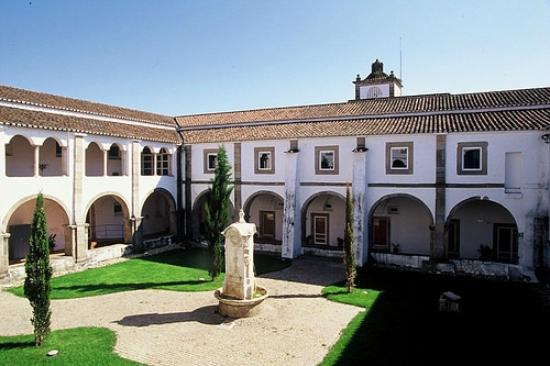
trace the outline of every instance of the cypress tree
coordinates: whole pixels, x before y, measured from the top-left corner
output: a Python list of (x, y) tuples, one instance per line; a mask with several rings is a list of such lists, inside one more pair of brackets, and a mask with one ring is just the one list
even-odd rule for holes
[(205, 211), (208, 245), (211, 262), (209, 273), (212, 279), (216, 279), (223, 269), (223, 254), (222, 250), (223, 242), (223, 237), (222, 232), (229, 223), (230, 213), (230, 195), (233, 189), (230, 183), (231, 167), (224, 147), (220, 146), (217, 156), (217, 161), (214, 173), (214, 178), (211, 182), (212, 186), (208, 199), (205, 206)]
[(344, 262), (346, 274), (346, 290), (351, 293), (355, 285), (356, 269), (356, 263), (354, 247), (353, 228), (353, 204), (350, 192), (349, 185), (346, 191), (346, 203), (345, 222), (344, 245)]
[(26, 278), (24, 284), (24, 291), (25, 295), (29, 300), (33, 310), (33, 316), (31, 320), (34, 327), (35, 344), (40, 347), (50, 330), (50, 319), (51, 315), (49, 295), (51, 290), (50, 281), (52, 274), (52, 269), (49, 262), (50, 247), (47, 229), (47, 221), (44, 209), (44, 199), (41, 193), (37, 196), (31, 229), (31, 235), (29, 243), (29, 253), (26, 258), (25, 266), (26, 274)]

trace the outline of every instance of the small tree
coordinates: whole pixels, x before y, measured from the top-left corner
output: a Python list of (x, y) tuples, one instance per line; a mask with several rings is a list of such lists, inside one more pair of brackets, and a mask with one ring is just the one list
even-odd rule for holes
[(47, 221), (44, 209), (44, 199), (42, 194), (38, 194), (36, 202), (31, 229), (31, 235), (29, 243), (29, 253), (26, 258), (25, 266), (26, 274), (26, 278), (24, 284), (24, 291), (25, 295), (29, 300), (33, 310), (33, 316), (31, 320), (34, 327), (35, 343), (38, 347), (42, 344), (45, 338), (50, 331), (50, 319), (51, 315), (50, 306), (50, 281), (52, 274), (52, 269), (49, 262), (50, 244), (47, 231)]
[(217, 161), (214, 173), (214, 178), (211, 182), (212, 186), (208, 199), (205, 206), (205, 214), (207, 233), (208, 245), (211, 262), (209, 273), (213, 281), (221, 273), (223, 264), (223, 254), (222, 250), (223, 238), (222, 232), (228, 224), (230, 213), (230, 195), (233, 188), (230, 184), (231, 167), (228, 161), (227, 155), (224, 147), (220, 146), (217, 156)]
[(355, 286), (356, 268), (356, 263), (354, 247), (353, 228), (353, 204), (350, 192), (349, 185), (346, 191), (346, 203), (345, 222), (344, 245), (344, 262), (346, 274), (346, 288), (348, 292), (352, 292), (353, 287)]

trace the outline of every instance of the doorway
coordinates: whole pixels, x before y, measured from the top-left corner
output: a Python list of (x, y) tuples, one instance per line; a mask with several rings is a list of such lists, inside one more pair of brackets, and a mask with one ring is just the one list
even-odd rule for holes
[(328, 245), (329, 237), (329, 215), (320, 213), (312, 213), (312, 226), (313, 240), (313, 244), (318, 245)]

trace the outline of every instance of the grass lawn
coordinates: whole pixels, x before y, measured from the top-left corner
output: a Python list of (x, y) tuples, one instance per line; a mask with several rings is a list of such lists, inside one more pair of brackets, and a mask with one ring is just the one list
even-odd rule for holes
[[(55, 331), (50, 334), (42, 346), (35, 348), (33, 335), (8, 336), (0, 336), (0, 365), (36, 365), (40, 364), (59, 365), (138, 365), (140, 364), (120, 357), (112, 351), (116, 341), (115, 332), (105, 328), (84, 327)], [(54, 349), (59, 350), (58, 356), (47, 357), (45, 353)]]
[[(531, 285), (433, 275), (384, 269), (368, 268), (361, 271), (357, 283), (359, 289), (348, 295), (341, 286), (330, 286), (324, 289), (325, 296), (332, 300), (365, 307), (367, 311), (358, 314), (343, 332), (338, 342), (331, 349), (321, 365), (353, 365), (357, 364), (374, 365), (451, 364), (509, 364), (515, 361), (526, 364), (542, 359), (547, 359), (548, 339), (547, 333), (550, 328), (550, 311), (542, 307), (540, 300), (532, 290)], [(461, 313), (439, 313), (438, 308), (439, 293), (449, 290), (462, 296)], [(367, 296), (361, 292), (369, 288)]]
[[(141, 289), (162, 289), (178, 291), (202, 291), (213, 290), (222, 286), (223, 274), (215, 281), (211, 281), (207, 270), (209, 261), (207, 251), (201, 248), (192, 248), (187, 250), (176, 250), (156, 255), (132, 259), (128, 261), (53, 278), (51, 282), (52, 288), (51, 299), (67, 299), (103, 295), (111, 293)], [(254, 258), (257, 275), (289, 267), (290, 262), (281, 260), (279, 256), (256, 254)], [(9, 289), (9, 291), (19, 296), (24, 296), (22, 287)]]

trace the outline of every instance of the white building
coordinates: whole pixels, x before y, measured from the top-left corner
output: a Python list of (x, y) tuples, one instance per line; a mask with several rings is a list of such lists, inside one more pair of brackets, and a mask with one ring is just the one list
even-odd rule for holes
[(169, 117), (5, 87), (0, 88), (0, 183), (1, 191), (0, 273), (7, 273), (9, 266), (24, 256), (34, 196), (41, 190), (46, 196), (50, 231), (56, 234), (56, 248), (82, 262), (93, 256), (92, 243), (125, 242), (143, 246), (143, 238), (174, 236), (201, 239), (203, 209), (219, 146), (224, 145), (233, 168), (234, 190), (231, 200), (236, 211), (241, 208), (258, 227), (258, 249), (279, 252), (288, 259), (310, 252), (322, 255), (340, 255), (344, 228), (344, 197), (347, 184), (351, 187), (355, 201), (354, 224), (359, 262), (371, 260), (415, 267), (433, 266), (437, 269), (516, 276), (531, 275), (534, 268), (548, 265), (549, 158), (550, 88), (459, 94), (401, 96), (401, 80), (383, 72), (383, 66), (377, 59), (368, 78), (355, 80), (355, 100), (341, 103)]

